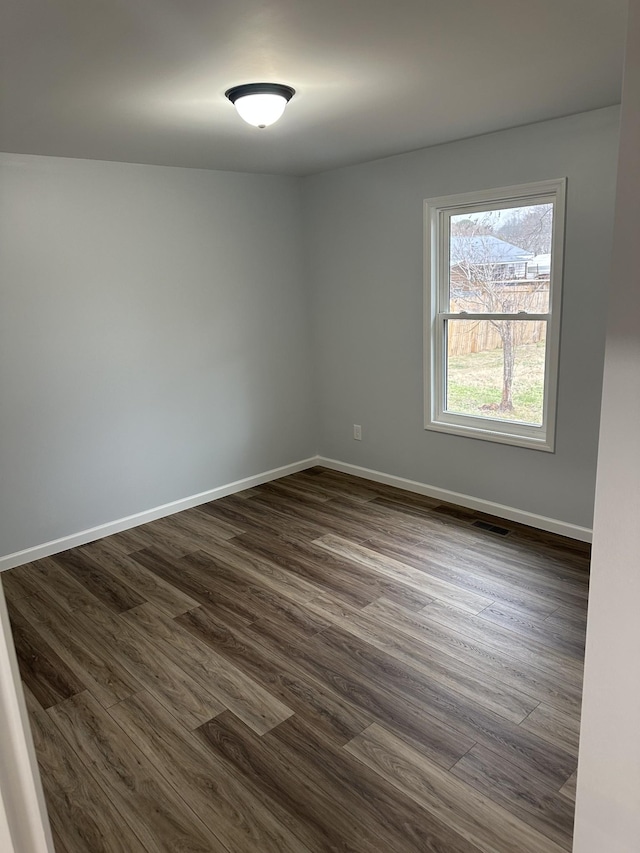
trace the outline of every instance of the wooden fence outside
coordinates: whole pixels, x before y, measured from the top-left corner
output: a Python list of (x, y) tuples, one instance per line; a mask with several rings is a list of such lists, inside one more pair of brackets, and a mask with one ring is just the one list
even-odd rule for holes
[[(459, 356), (502, 348), (502, 340), (498, 329), (489, 321), (462, 320), (447, 323), (448, 345), (449, 356)], [(547, 323), (543, 321), (517, 321), (514, 328), (514, 341), (516, 345), (537, 343), (545, 339)], [(531, 286), (514, 289), (509, 292), (522, 292), (526, 301), (526, 310), (530, 313), (547, 313), (549, 294), (548, 286), (540, 289), (537, 283), (535, 289)], [(478, 303), (470, 300), (460, 298), (452, 300), (451, 311), (466, 311), (470, 313), (478, 311)]]

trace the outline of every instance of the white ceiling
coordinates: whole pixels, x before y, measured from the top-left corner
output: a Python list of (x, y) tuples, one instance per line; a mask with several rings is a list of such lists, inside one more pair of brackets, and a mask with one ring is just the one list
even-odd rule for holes
[[(302, 175), (508, 127), (614, 104), (620, 101), (626, 0), (307, 0), (4, 0), (1, 28), (0, 151), (207, 168)], [(264, 80), (290, 84), (298, 91), (279, 123), (262, 131), (244, 124), (223, 94), (230, 85)]]

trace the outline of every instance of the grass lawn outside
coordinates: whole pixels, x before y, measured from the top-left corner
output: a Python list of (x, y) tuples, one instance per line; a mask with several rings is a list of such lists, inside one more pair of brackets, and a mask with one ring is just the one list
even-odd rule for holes
[(503, 352), (501, 348), (494, 350), (449, 357), (447, 383), (447, 412), (458, 413), (503, 420), (520, 421), (537, 425), (542, 424), (545, 356), (545, 341), (532, 344), (523, 344), (517, 347), (512, 392), (514, 411), (501, 413), (496, 410), (502, 395)]

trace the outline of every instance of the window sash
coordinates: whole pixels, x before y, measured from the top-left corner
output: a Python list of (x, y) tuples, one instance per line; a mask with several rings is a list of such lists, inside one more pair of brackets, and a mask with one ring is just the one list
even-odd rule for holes
[[(556, 232), (556, 215), (558, 211), (556, 193), (548, 193), (513, 197), (508, 200), (503, 199), (488, 203), (483, 201), (438, 210), (438, 228), (441, 245), (437, 248), (440, 259), (437, 275), (438, 287), (437, 286), (438, 311), (449, 311), (451, 297), (450, 266), (450, 247), (451, 217), (462, 214), (507, 209), (511, 207), (518, 207), (548, 204), (553, 205), (553, 223), (551, 257), (554, 258), (554, 239)], [(553, 288), (553, 275), (550, 275), (550, 301)]]
[(434, 413), (436, 420), (445, 424), (457, 425), (479, 430), (520, 435), (543, 442), (546, 433), (549, 410), (548, 404), (549, 400), (548, 386), (551, 367), (549, 355), (550, 340), (548, 333), (550, 315), (530, 315), (522, 316), (509, 314), (491, 315), (476, 315), (479, 320), (493, 319), (525, 322), (535, 320), (539, 320), (547, 323), (547, 332), (545, 336), (545, 375), (543, 401), (543, 417), (540, 425), (514, 420), (484, 416), (477, 416), (449, 411), (446, 407), (448, 371), (447, 328), (447, 320), (472, 320), (476, 318), (457, 314), (448, 315), (443, 314), (436, 317), (436, 333), (438, 349), (442, 359), (436, 362), (436, 370), (433, 379)]
[(538, 320), (547, 321), (551, 318), (551, 312), (543, 313), (530, 313), (523, 311), (512, 313), (470, 313), (462, 311), (463, 312), (442, 312), (437, 314), (438, 318), (446, 320), (467, 320), (471, 321), (476, 320), (506, 320), (529, 321), (534, 321)]

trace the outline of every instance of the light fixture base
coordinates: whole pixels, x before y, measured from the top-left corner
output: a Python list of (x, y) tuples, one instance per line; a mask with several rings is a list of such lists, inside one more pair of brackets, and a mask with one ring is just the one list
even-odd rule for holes
[(281, 96), (288, 102), (292, 98), (295, 93), (295, 89), (284, 84), (268, 83), (255, 83), (243, 84), (229, 88), (224, 94), (234, 105), (237, 99), (250, 95), (263, 94), (269, 94)]

